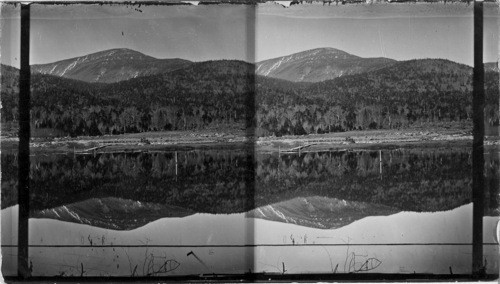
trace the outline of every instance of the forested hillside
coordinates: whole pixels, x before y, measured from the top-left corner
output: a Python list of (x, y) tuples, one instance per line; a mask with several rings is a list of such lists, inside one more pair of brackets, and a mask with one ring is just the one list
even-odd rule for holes
[[(360, 74), (340, 77), (335, 79), (312, 84), (304, 88), (267, 88), (258, 84), (258, 108), (257, 112), (259, 135), (302, 134), (354, 130), (403, 128), (416, 123), (432, 123), (446, 121), (470, 120), (472, 116), (472, 68), (449, 61), (436, 59), (406, 61), (378, 70)], [(486, 84), (486, 103), (485, 114), (487, 122), (498, 125), (498, 72), (488, 71), (485, 76)]]
[[(354, 130), (403, 128), (422, 123), (435, 123), (470, 120), (472, 116), (472, 68), (446, 60), (427, 59), (400, 62), (378, 70), (338, 78), (316, 83), (303, 82), (299, 83), (255, 75), (255, 66), (246, 62), (226, 60), (195, 63), (174, 71), (141, 77), (115, 83), (90, 83), (42, 74), (32, 74), (32, 107), (31, 120), (35, 128), (45, 128), (56, 129), (68, 135), (97, 135), (167, 130), (195, 130), (215, 126), (244, 128), (254, 117), (257, 124), (256, 134), (260, 136), (292, 134), (296, 135)], [(17, 121), (18, 69), (2, 65), (2, 121)], [(489, 69), (485, 74), (486, 88), (486, 99), (485, 118), (487, 123), (498, 124), (498, 73)], [(255, 109), (251, 107), (255, 101)]]
[[(245, 106), (253, 98), (254, 88), (254, 69), (252, 64), (236, 61), (199, 62), (183, 69), (168, 73), (146, 76), (111, 84), (89, 83), (47, 75), (32, 74), (32, 103), (31, 120), (36, 128), (53, 128), (61, 130), (70, 135), (97, 135), (165, 130), (179, 130), (198, 129), (216, 124), (231, 125), (243, 128), (247, 115), (253, 112)], [(1, 80), (12, 82), (14, 87), (2, 90), (2, 120), (7, 121), (17, 120), (17, 77), (5, 77)]]

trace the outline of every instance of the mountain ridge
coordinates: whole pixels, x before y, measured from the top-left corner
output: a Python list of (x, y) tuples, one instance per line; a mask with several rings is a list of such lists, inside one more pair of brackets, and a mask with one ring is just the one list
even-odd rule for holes
[(170, 205), (151, 203), (113, 197), (108, 197), (104, 198), (93, 198), (53, 208), (36, 211), (32, 212), (30, 218), (42, 218), (53, 219), (67, 222), (83, 224), (98, 227), (115, 230), (132, 230), (143, 226), (156, 220), (163, 218), (181, 218), (195, 214), (192, 210)]
[[(114, 83), (88, 83), (51, 75), (35, 73), (32, 77), (32, 88), (33, 118), (39, 128), (57, 128), (71, 136), (113, 134), (165, 130), (193, 130), (215, 125), (226, 124), (243, 127), (251, 114), (247, 105), (253, 99), (256, 104), (257, 136), (276, 135), (299, 135), (351, 130), (388, 129), (406, 127), (412, 124), (446, 121), (465, 121), (471, 119), (472, 67), (444, 59), (416, 59), (405, 61), (398, 61), (387, 66), (357, 74), (347, 75), (319, 82), (295, 82), (255, 74), (255, 65), (239, 60), (224, 60), (192, 62), (180, 69), (143, 76)], [(2, 121), (11, 121), (16, 119), (18, 72), (3, 66), (2, 87)], [(485, 75), (486, 106), (485, 111), (486, 118), (491, 125), (498, 123), (498, 89), (498, 72), (486, 70)], [(349, 54), (332, 49), (327, 54), (339, 54), (351, 58)], [(303, 55), (320, 54), (323, 48)]]
[(247, 217), (257, 218), (271, 221), (294, 224), (307, 227), (323, 229), (337, 229), (345, 226), (369, 216), (385, 216), (395, 214), (402, 210), (383, 205), (364, 202), (344, 200), (329, 197), (319, 196), (310, 196), (308, 197), (299, 197), (259, 207), (247, 212)]
[[(138, 77), (179, 70), (196, 62), (178, 58), (159, 59), (128, 48), (115, 48), (66, 59), (50, 63), (36, 64), (31, 66), (33, 72), (90, 82), (114, 83)], [(306, 50), (254, 63), (256, 75), (260, 75), (295, 82), (319, 82), (333, 79), (344, 76), (363, 73), (381, 69), (403, 61), (380, 57), (363, 58), (332, 47), (325, 47)], [(485, 62), (485, 70), (498, 72), (497, 62)]]
[(317, 82), (332, 79), (343, 76), (361, 73), (382, 68), (393, 64), (397, 62), (396, 60), (381, 57), (373, 58), (363, 58), (335, 48), (317, 48), (261, 61), (256, 63), (256, 74), (296, 82)]
[[(104, 198), (93, 198), (42, 210), (35, 210), (30, 214), (30, 218), (45, 219), (50, 219), (93, 226), (107, 229), (124, 231), (133, 230), (139, 228), (157, 220), (165, 218), (183, 218), (199, 213), (194, 210), (173, 205), (152, 203), (114, 197), (106, 197)], [(352, 201), (320, 196), (310, 196), (308, 197), (298, 197), (258, 207), (246, 212), (237, 212), (228, 214), (238, 214), (245, 213), (247, 218), (257, 218), (275, 222), (288, 223), (306, 227), (322, 229), (337, 229), (369, 216), (385, 216), (397, 213), (402, 210), (383, 205), (364, 202)]]
[(33, 72), (89, 82), (113, 83), (133, 78), (167, 72), (183, 68), (193, 62), (183, 59), (176, 58), (168, 59), (158, 59), (134, 50), (123, 48), (116, 48), (62, 60), (50, 63), (30, 65)]

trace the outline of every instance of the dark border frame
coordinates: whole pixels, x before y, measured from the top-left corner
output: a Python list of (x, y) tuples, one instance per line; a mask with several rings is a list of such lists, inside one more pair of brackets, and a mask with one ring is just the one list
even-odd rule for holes
[[(19, 211), (18, 254), (18, 277), (5, 277), (8, 282), (26, 281), (91, 282), (100, 281), (125, 282), (192, 281), (214, 282), (221, 281), (350, 281), (420, 281), (424, 280), (447, 281), (493, 280), (498, 278), (498, 274), (486, 274), (483, 264), (483, 228), (484, 180), (484, 80), (483, 47), (483, 1), (474, 0), (474, 60), (473, 83), (473, 138), (472, 155), (473, 159), (472, 172), (473, 180), (472, 184), (473, 190), (473, 261), (472, 274), (381, 274), (377, 273), (353, 274), (272, 274), (265, 273), (193, 275), (152, 277), (52, 277), (32, 277), (28, 264), (28, 251), (29, 187), (29, 172), (30, 162), (29, 158), (30, 124), (30, 66), (29, 62), (30, 16), (30, 4), (57, 5), (90, 4), (115, 5), (191, 5), (177, 0), (155, 1), (125, 1), (121, 2), (111, 1), (64, 1), (37, 1), (21, 5), (21, 52), (19, 110), (20, 114), (19, 147), (19, 182), (18, 189)], [(249, 163), (253, 166), (253, 130), (254, 122), (252, 116), (255, 105), (255, 98), (248, 98), (247, 102), (249, 106), (247, 116), (247, 137), (250, 138), (248, 145), (251, 156)], [(222, 3), (252, 5), (265, 2), (267, 0), (205, 0), (198, 3), (202, 5), (220, 4)], [(357, 2), (357, 0), (345, 0), (341, 4)], [(18, 4), (18, 2), (4, 2), (4, 4)], [(324, 5), (332, 0), (321, 0)], [(292, 0), (291, 4), (298, 4), (298, 0)], [(406, 2), (416, 2), (416, 0), (402, 0)], [(459, 2), (470, 2), (470, 0), (459, 0)], [(249, 183), (253, 184), (254, 179), (249, 179)]]

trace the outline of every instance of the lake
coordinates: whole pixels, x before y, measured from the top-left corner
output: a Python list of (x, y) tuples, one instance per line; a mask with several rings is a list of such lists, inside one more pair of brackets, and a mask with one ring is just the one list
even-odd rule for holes
[[(249, 153), (244, 150), (202, 150), (169, 152), (39, 155), (31, 156), (29, 242), (30, 265), (34, 276), (165, 276), (211, 274), (240, 274), (251, 272), (274, 274), (317, 273), (471, 273), (472, 253), (471, 154), (466, 148), (437, 148), (433, 149), (400, 149), (369, 151), (310, 152), (279, 154)], [(17, 242), (17, 156), (2, 153), (2, 274), (16, 276)], [(498, 219), (499, 152), (496, 148), (485, 151), (485, 183), (484, 252), (487, 272), (498, 274), (498, 239), (495, 232)]]

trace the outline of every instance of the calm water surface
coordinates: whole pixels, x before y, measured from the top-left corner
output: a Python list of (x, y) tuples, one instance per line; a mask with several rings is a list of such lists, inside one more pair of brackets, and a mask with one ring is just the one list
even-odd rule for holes
[[(276, 273), (364, 273), (449, 273), (450, 266), (454, 273), (470, 273), (472, 248), (471, 155), (466, 149), (401, 150), (303, 153), (299, 155), (257, 154), (254, 159), (244, 151), (189, 151), (148, 153), (33, 156), (31, 162), (30, 259), (34, 275), (89, 276), (93, 275), (142, 276), (259, 272)], [(17, 233), (17, 156), (2, 154), (2, 272), (6, 275), (16, 275)], [(486, 151), (486, 200), (484, 224), (484, 252), (489, 272), (498, 273), (498, 241), (495, 233), (498, 211), (499, 160), (497, 151)]]

